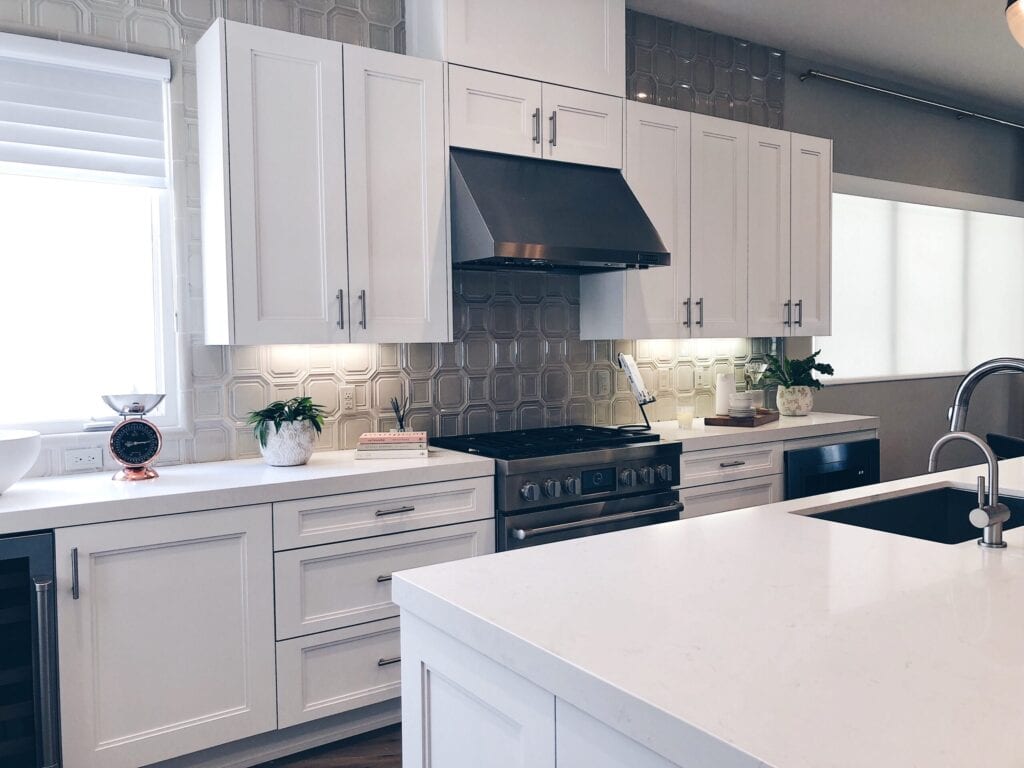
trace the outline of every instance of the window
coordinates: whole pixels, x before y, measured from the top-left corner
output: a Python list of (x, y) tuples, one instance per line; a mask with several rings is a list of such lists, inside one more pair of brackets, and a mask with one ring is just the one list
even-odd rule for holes
[[(926, 189), (880, 184), (904, 198), (899, 200), (838, 193), (833, 198), (833, 301), (832, 336), (815, 339), (815, 346), (837, 371), (837, 380), (890, 378), (958, 374), (991, 357), (1024, 355), (1024, 233), (1024, 205), (951, 193), (930, 194)], [(927, 200), (929, 204), (905, 201), (908, 197)]]
[(0, 425), (28, 426), (48, 432), (78, 432), (88, 420), (114, 418), (99, 396), (122, 392), (165, 392), (169, 396), (154, 418), (165, 425), (177, 424), (177, 366), (175, 345), (165, 116), (168, 61), (13, 35), (0, 36), (0, 214)]

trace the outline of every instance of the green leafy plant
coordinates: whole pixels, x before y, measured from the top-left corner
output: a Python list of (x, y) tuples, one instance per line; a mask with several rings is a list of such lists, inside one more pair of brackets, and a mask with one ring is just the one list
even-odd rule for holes
[(775, 383), (785, 387), (806, 386), (821, 390), (823, 383), (812, 376), (814, 371), (824, 375), (834, 375), (834, 368), (828, 364), (816, 362), (816, 358), (820, 354), (819, 350), (807, 357), (802, 359), (781, 358), (768, 354), (768, 367), (765, 374), (765, 381), (769, 383)]
[(248, 423), (252, 426), (254, 434), (262, 447), (266, 448), (270, 423), (279, 431), (283, 423), (309, 421), (318, 435), (321, 433), (324, 419), (324, 411), (323, 407), (312, 402), (310, 397), (296, 397), (286, 401), (275, 401), (262, 409), (250, 412), (248, 416)]

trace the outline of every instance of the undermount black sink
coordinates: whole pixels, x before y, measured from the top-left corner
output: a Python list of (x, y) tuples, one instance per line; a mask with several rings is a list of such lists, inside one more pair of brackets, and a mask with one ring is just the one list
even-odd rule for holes
[[(946, 544), (955, 544), (980, 538), (982, 532), (970, 524), (968, 513), (977, 506), (977, 493), (950, 488), (939, 488), (918, 493), (814, 514), (807, 516), (849, 525)], [(1024, 499), (1000, 496), (1000, 501), (1009, 507), (1012, 516), (1003, 526), (1006, 531), (1024, 524)]]

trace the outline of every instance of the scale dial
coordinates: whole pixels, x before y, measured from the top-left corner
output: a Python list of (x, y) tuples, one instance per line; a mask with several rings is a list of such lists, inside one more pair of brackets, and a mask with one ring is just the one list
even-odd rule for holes
[(111, 434), (109, 444), (110, 451), (114, 459), (126, 468), (121, 479), (146, 479), (157, 476), (148, 466), (158, 455), (162, 446), (162, 436), (156, 426), (143, 418), (131, 418), (124, 421), (115, 427)]

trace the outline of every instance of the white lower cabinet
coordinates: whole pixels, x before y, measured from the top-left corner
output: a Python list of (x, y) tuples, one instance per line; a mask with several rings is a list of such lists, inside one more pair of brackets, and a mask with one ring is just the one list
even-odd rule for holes
[(672, 768), (676, 765), (562, 700), (556, 700), (556, 726), (557, 768)]
[(134, 768), (268, 731), (277, 727), (274, 663), (273, 565), (270, 505), (262, 505), (58, 529), (55, 535), (63, 768)]
[(684, 507), (680, 519), (685, 519), (777, 502), (784, 499), (784, 468), (785, 442), (777, 442), (684, 452), (681, 458), (681, 489), (678, 495)]
[(685, 505), (680, 518), (685, 519), (732, 510), (778, 502), (784, 500), (784, 484), (783, 475), (777, 474), (767, 476), (691, 487), (680, 490), (680, 501)]

